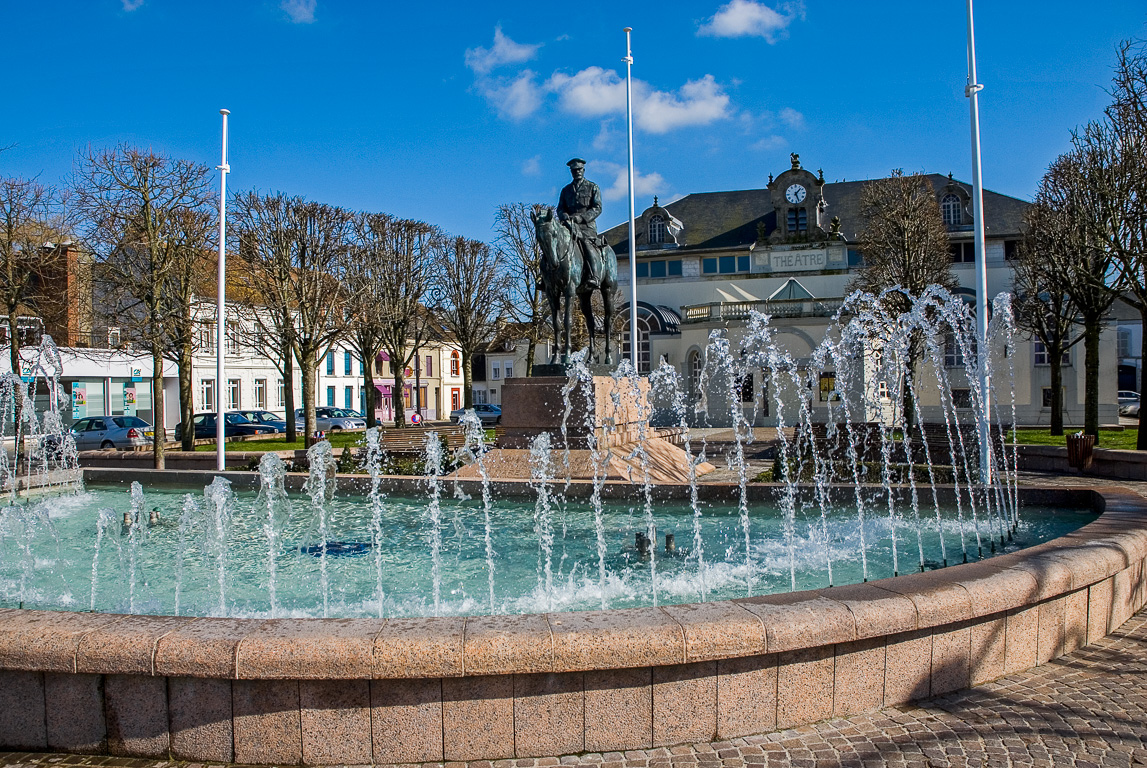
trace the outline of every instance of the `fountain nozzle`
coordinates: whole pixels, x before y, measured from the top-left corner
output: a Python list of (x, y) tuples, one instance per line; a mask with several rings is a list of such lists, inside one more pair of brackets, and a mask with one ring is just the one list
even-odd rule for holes
[(675, 543), (675, 534), (671, 533), (665, 533), (665, 552), (668, 554), (674, 554), (677, 550)]
[(648, 556), (650, 551), (650, 540), (644, 531), (638, 531), (635, 535), (635, 544), (638, 554), (644, 557)]

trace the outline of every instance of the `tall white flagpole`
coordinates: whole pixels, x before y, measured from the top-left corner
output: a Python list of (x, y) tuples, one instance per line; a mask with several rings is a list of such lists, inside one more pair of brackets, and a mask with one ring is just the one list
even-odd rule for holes
[(972, 161), (974, 243), (977, 307), (978, 374), (984, 417), (979, 425), (981, 454), (980, 470), (982, 483), (988, 484), (992, 482), (989, 456), (990, 384), (986, 362), (989, 355), (987, 331), (988, 327), (987, 282), (985, 258), (985, 225), (983, 217), (982, 167), (978, 107), (978, 94), (984, 87), (977, 80), (972, 0), (967, 0), (968, 81), (964, 92), (969, 101)]
[(632, 109), (632, 66), (633, 60), (630, 43), (631, 28), (627, 26), (624, 30), (626, 34), (627, 55), (623, 60), (627, 65), (626, 90), (627, 116), (629, 225), (628, 239), (630, 283), (631, 288), (629, 320), (631, 349), (631, 359), (635, 374), (639, 369), (639, 336), (637, 324), (637, 294), (636, 287), (637, 275), (635, 253), (635, 210)]
[[(225, 398), (227, 392), (225, 374), (225, 356), (224, 351), (226, 323), (225, 309), (226, 285), (226, 179), (230, 169), (227, 160), (227, 126), (229, 110), (221, 108), (222, 122), (222, 162), (217, 168), (220, 172), (219, 231), (217, 283), (216, 393), (217, 405), (217, 428), (216, 432), (217, 446), (217, 471), (225, 471)], [(190, 424), (184, 427), (194, 429)]]

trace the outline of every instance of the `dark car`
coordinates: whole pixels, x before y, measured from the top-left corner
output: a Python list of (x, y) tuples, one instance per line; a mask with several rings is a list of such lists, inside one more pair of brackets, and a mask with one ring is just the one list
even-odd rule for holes
[[(491, 404), (474, 404), (473, 409), (480, 420), (483, 426), (489, 427), (500, 423), (501, 416), (502, 412), (500, 406)], [(466, 409), (459, 409), (451, 412), (449, 417), (451, 422), (458, 424)]]
[(284, 418), (270, 411), (257, 410), (241, 410), (228, 412), (229, 414), (237, 414), (254, 424), (259, 424), (272, 427), (276, 433), (285, 433), (287, 430), (287, 424)]
[[(270, 426), (253, 423), (238, 413), (226, 413), (225, 418), (224, 433), (225, 437), (232, 437), (261, 434), (275, 434), (275, 429)], [(213, 438), (217, 436), (216, 413), (196, 414), (192, 420), (195, 439)], [(180, 422), (176, 427), (176, 437), (181, 437), (184, 424)]]

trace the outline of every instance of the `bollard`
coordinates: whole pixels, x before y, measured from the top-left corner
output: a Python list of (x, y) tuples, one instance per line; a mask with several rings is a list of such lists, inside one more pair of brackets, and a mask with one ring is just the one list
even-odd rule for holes
[(675, 537), (674, 533), (665, 533), (665, 553), (671, 555), (676, 552)]

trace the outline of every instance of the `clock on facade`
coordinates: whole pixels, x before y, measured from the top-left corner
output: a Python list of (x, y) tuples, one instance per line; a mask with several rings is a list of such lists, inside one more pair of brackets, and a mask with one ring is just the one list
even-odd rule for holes
[(801, 184), (794, 184), (786, 188), (785, 197), (790, 203), (797, 204), (803, 202), (806, 196), (806, 190)]

